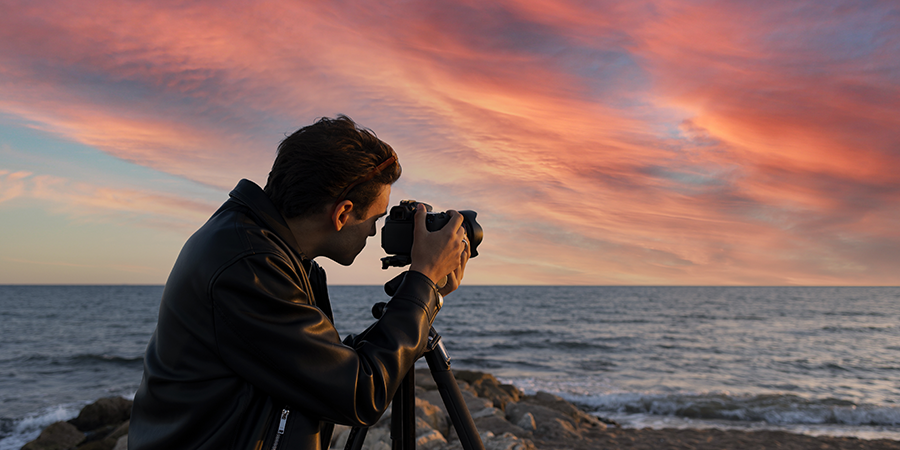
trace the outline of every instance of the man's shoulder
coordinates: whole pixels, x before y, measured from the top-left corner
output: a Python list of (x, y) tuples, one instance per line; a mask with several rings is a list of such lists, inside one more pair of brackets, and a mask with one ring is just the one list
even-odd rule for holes
[(300, 259), (299, 254), (275, 232), (253, 217), (252, 210), (234, 202), (227, 202), (199, 229), (186, 242), (179, 256), (174, 269), (180, 272), (191, 272), (205, 278), (214, 277), (223, 270), (243, 258), (252, 258), (260, 255), (275, 256), (292, 266), (297, 266)]

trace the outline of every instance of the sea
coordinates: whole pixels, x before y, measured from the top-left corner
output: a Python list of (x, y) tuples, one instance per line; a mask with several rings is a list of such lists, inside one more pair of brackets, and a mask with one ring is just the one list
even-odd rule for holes
[[(594, 414), (630, 428), (712, 428), (750, 430), (773, 429), (812, 435), (850, 436), (900, 440), (900, 287), (656, 287), (464, 286), (448, 297), (434, 325), (450, 353), (452, 368), (486, 371), (528, 393), (546, 391), (561, 396)], [(82, 407), (102, 397), (117, 395), (132, 398), (141, 380), (143, 352), (154, 329), (163, 286), (14, 286), (0, 286), (0, 450), (18, 449), (52, 422), (74, 418)], [(362, 330), (372, 322), (371, 305), (388, 299), (380, 286), (336, 286), (329, 288), (340, 335)]]

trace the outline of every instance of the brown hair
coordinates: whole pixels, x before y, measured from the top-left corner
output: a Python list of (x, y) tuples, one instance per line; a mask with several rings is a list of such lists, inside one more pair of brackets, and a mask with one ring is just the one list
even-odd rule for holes
[[(275, 161), (268, 177), (265, 191), (286, 219), (316, 213), (326, 206), (335, 202), (345, 189), (373, 172), (383, 163), (396, 155), (390, 146), (376, 137), (370, 130), (360, 127), (348, 116), (340, 115), (335, 118), (322, 118), (290, 135), (279, 144)], [(401, 174), (400, 163), (395, 159), (369, 180), (359, 183), (345, 193), (344, 197), (354, 203), (356, 214), (360, 215), (365, 212), (378, 196), (381, 186), (394, 183)]]

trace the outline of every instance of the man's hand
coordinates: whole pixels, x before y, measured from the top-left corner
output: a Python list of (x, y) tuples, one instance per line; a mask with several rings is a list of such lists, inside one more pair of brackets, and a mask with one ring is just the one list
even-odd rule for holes
[(463, 242), (464, 246), (464, 250), (460, 256), (460, 262), (459, 266), (447, 275), (447, 281), (445, 285), (439, 289), (439, 293), (443, 296), (445, 296), (457, 289), (461, 283), (464, 273), (466, 265), (471, 253), (467, 237)]
[(421, 272), (437, 284), (446, 276), (448, 281), (439, 291), (442, 295), (446, 295), (455, 290), (461, 282), (470, 253), (465, 230), (462, 226), (463, 218), (458, 212), (450, 210), (451, 219), (444, 227), (439, 230), (432, 232), (426, 231), (426, 211), (423, 205), (418, 205), (415, 217), (415, 224), (413, 244), (411, 251), (411, 262), (410, 270)]

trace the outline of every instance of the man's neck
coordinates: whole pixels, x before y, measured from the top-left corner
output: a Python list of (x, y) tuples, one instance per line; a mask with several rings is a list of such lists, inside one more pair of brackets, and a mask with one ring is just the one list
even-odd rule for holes
[(327, 226), (328, 224), (324, 217), (314, 216), (304, 216), (286, 219), (288, 225), (297, 242), (300, 251), (306, 258), (311, 260), (321, 255), (321, 244), (325, 239), (329, 230)]

